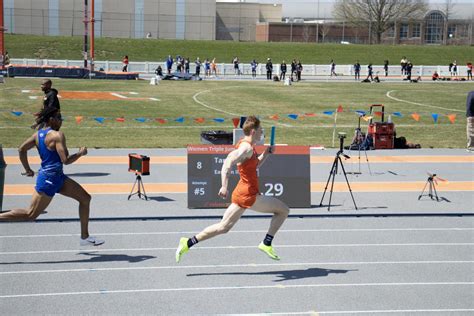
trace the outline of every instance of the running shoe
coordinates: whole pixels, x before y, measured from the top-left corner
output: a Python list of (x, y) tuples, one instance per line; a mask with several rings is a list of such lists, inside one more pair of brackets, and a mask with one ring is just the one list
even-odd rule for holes
[(267, 246), (262, 242), (258, 245), (258, 249), (259, 249), (268, 255), (271, 259), (276, 260), (280, 260), (280, 258), (274, 251), (273, 247), (271, 246)]
[(181, 259), (182, 255), (183, 255), (188, 252), (189, 249), (187, 243), (189, 239), (184, 237), (180, 239), (178, 247), (175, 254), (176, 262), (179, 263)]
[(97, 246), (101, 245), (106, 241), (95, 238), (97, 237), (90, 236), (88, 238), (84, 239), (81, 238), (80, 241), (80, 246)]

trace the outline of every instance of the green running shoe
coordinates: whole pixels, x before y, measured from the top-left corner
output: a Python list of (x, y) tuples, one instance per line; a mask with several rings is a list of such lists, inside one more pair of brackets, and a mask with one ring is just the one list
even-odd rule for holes
[(280, 260), (280, 258), (274, 251), (273, 247), (271, 246), (267, 246), (262, 242), (258, 245), (258, 249), (259, 249), (268, 255), (271, 259), (276, 260)]
[(179, 263), (182, 256), (183, 255), (189, 250), (187, 243), (189, 239), (190, 238), (184, 238), (184, 237), (180, 239), (178, 247), (175, 254), (176, 262)]

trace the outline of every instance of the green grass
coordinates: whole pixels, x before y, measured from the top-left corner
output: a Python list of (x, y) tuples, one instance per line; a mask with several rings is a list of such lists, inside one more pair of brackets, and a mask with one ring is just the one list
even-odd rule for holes
[[(254, 58), (261, 62), (270, 56), (275, 63), (284, 60), (288, 61), (294, 58), (300, 59), (304, 64), (328, 64), (333, 58), (337, 64), (351, 64), (358, 60), (363, 64), (372, 63), (381, 65), (386, 58), (394, 65), (398, 64), (402, 56), (406, 56), (416, 65), (447, 65), (455, 59), (462, 66), (468, 61), (474, 61), (474, 48), (470, 46), (430, 46), (408, 45), (348, 45), (326, 44), (284, 43), (244, 43), (225, 41), (201, 41), (136, 39), (96, 38), (95, 47), (95, 60), (121, 60), (124, 55), (128, 55), (131, 61), (157, 61), (164, 60), (170, 54), (174, 56), (178, 54), (195, 59), (198, 55), (201, 59), (216, 57), (218, 62), (230, 63), (234, 56), (238, 56), (242, 62), (248, 63)], [(82, 59), (82, 37), (60, 37), (48, 36), (16, 35), (6, 34), (5, 39), (5, 44), (11, 58), (26, 58), (65, 59), (78, 60)]]
[[(281, 83), (263, 82), (190, 81), (186, 82), (162, 81), (159, 86), (151, 86), (145, 81), (65, 80), (56, 79), (53, 86), (60, 91), (95, 91), (138, 92), (137, 97), (156, 97), (161, 101), (134, 101), (128, 100), (106, 101), (61, 100), (62, 114), (67, 117), (62, 126), (70, 147), (86, 146), (111, 148), (118, 147), (182, 147), (200, 142), (200, 131), (205, 130), (232, 130), (231, 118), (235, 115), (220, 112), (216, 109), (240, 115), (256, 114), (262, 118), (264, 127), (277, 126), (277, 142), (295, 145), (310, 145), (321, 144), (329, 148), (332, 144), (334, 116), (321, 114), (327, 110), (334, 110), (341, 104), (345, 111), (337, 114), (337, 131), (344, 131), (352, 135), (358, 120), (355, 110), (368, 110), (370, 104), (384, 104), (387, 113), (400, 112), (405, 115), (401, 118), (393, 116), (398, 136), (405, 136), (409, 142), (419, 143), (424, 147), (447, 147), (460, 148), (465, 147), (465, 106), (467, 92), (474, 89), (474, 83), (422, 83), (418, 84), (398, 83), (364, 84), (356, 83), (316, 83), (302, 82), (286, 88)], [(33, 132), (29, 127), (33, 122), (33, 115), (41, 106), (41, 99), (31, 100), (27, 97), (32, 94), (21, 93), (21, 89), (36, 89), (33, 95), (41, 96), (39, 89), (41, 79), (15, 79), (8, 79), (0, 88), (0, 142), (5, 147), (17, 147)], [(318, 116), (294, 120), (286, 116), (291, 113), (303, 114), (312, 112)], [(388, 90), (396, 98), (422, 104), (418, 105), (396, 101), (387, 97)], [(457, 113), (456, 123), (451, 124), (445, 114)], [(414, 121), (410, 116), (413, 111), (422, 115), (419, 122)], [(106, 117), (105, 124), (100, 124), (92, 119), (97, 116)], [(440, 114), (438, 124), (434, 124), (430, 113)], [(225, 117), (226, 123), (214, 123), (211, 118)], [(192, 120), (201, 116), (207, 120), (200, 125)], [(181, 115), (187, 119), (184, 123), (178, 123), (173, 120)], [(166, 124), (159, 124), (154, 118), (164, 118), (170, 121)], [(192, 98), (200, 92), (196, 99), (215, 109), (206, 108)], [(18, 117), (11, 114), (12, 110), (23, 111), (24, 115)], [(74, 116), (84, 116), (84, 121), (77, 125)], [(143, 124), (134, 120), (140, 117), (151, 119)], [(281, 119), (276, 122), (268, 118), (277, 113)], [(126, 122), (120, 123), (113, 119), (124, 115)], [(367, 124), (363, 121), (363, 130)], [(437, 106), (445, 109), (430, 107)]]

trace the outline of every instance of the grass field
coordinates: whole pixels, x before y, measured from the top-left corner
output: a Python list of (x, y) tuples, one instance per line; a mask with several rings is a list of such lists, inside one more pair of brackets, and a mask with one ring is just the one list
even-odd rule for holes
[[(401, 112), (403, 117), (391, 116), (396, 125), (398, 136), (405, 136), (410, 142), (419, 143), (424, 147), (465, 147), (465, 106), (467, 92), (474, 89), (474, 83), (422, 83), (418, 84), (396, 83), (367, 84), (353, 83), (320, 83), (302, 82), (286, 88), (280, 83), (257, 81), (194, 81), (186, 82), (164, 81), (158, 86), (151, 86), (145, 81), (60, 80), (56, 79), (53, 86), (61, 92), (72, 91), (105, 91), (116, 92), (129, 98), (113, 100), (81, 100), (61, 99), (61, 108), (65, 119), (63, 126), (70, 147), (86, 146), (111, 148), (118, 147), (182, 147), (200, 142), (200, 131), (205, 130), (233, 130), (231, 118), (240, 115), (257, 114), (264, 120), (263, 127), (277, 126), (277, 142), (298, 145), (323, 145), (331, 148), (334, 119), (334, 115), (324, 115), (323, 111), (334, 111), (340, 104), (345, 111), (337, 115), (337, 131), (345, 131), (351, 136), (359, 121), (355, 110), (367, 110), (371, 104), (384, 104), (387, 113)], [(33, 132), (29, 127), (33, 122), (33, 115), (42, 105), (42, 94), (39, 88), (41, 79), (15, 79), (8, 79), (0, 88), (0, 142), (5, 147), (18, 147), (22, 141)], [(451, 125), (446, 114), (458, 114), (455, 123)], [(422, 117), (417, 123), (411, 116), (414, 111)], [(94, 116), (107, 118), (102, 125), (95, 120)], [(289, 119), (286, 114), (300, 114), (297, 120)], [(432, 113), (439, 114), (438, 124), (433, 123)], [(75, 116), (83, 116), (83, 121), (78, 125), (75, 120)], [(212, 118), (225, 118), (225, 123), (214, 122)], [(387, 91), (392, 97), (413, 103), (397, 101), (387, 97)], [(300, 117), (305, 113), (316, 113), (315, 117)], [(173, 120), (182, 116), (186, 119), (182, 124)], [(280, 118), (277, 122), (268, 117), (278, 114)], [(20, 111), (24, 114), (16, 117), (10, 111)], [(156, 118), (167, 119), (165, 124), (157, 123)], [(114, 119), (124, 116), (126, 122), (118, 122)], [(145, 123), (137, 122), (135, 118), (146, 118)], [(206, 121), (199, 123), (193, 119), (202, 117)], [(362, 120), (362, 126), (365, 131), (367, 123)], [(26, 94), (20, 90), (34, 90)], [(134, 101), (130, 98), (144, 98)], [(159, 101), (147, 99), (156, 97)], [(37, 99), (29, 98), (38, 95)]]
[[(328, 64), (333, 58), (337, 64), (353, 64), (357, 59), (362, 64), (372, 63), (380, 66), (386, 58), (393, 65), (398, 65), (402, 56), (406, 56), (416, 65), (447, 65), (455, 59), (459, 65), (464, 65), (469, 61), (474, 62), (474, 47), (468, 46), (430, 46), (408, 45), (349, 45), (327, 44), (285, 43), (253, 43), (225, 41), (206, 41), (139, 39), (96, 38), (95, 53), (96, 60), (121, 60), (124, 55), (128, 55), (131, 61), (164, 61), (169, 54), (174, 56), (178, 54), (193, 59), (199, 56), (201, 60), (216, 57), (218, 62), (230, 63), (234, 56), (238, 56), (242, 62), (248, 63), (255, 58), (261, 62), (272, 56), (273, 62), (288, 61), (294, 58), (300, 59), (303, 64)], [(82, 59), (82, 37), (68, 37), (21, 35), (6, 34), (5, 39), (5, 44), (11, 58), (26, 58), (65, 59), (78, 60)]]

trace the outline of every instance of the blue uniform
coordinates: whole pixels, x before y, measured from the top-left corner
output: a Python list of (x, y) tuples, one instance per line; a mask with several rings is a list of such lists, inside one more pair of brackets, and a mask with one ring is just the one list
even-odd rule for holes
[(42, 129), (38, 131), (38, 151), (41, 158), (41, 167), (38, 174), (35, 189), (39, 193), (44, 193), (49, 196), (52, 197), (61, 190), (65, 180), (67, 178), (63, 172), (63, 164), (57, 151), (52, 151), (47, 148), (45, 141), (46, 136), (51, 129), (50, 127), (46, 129)]

